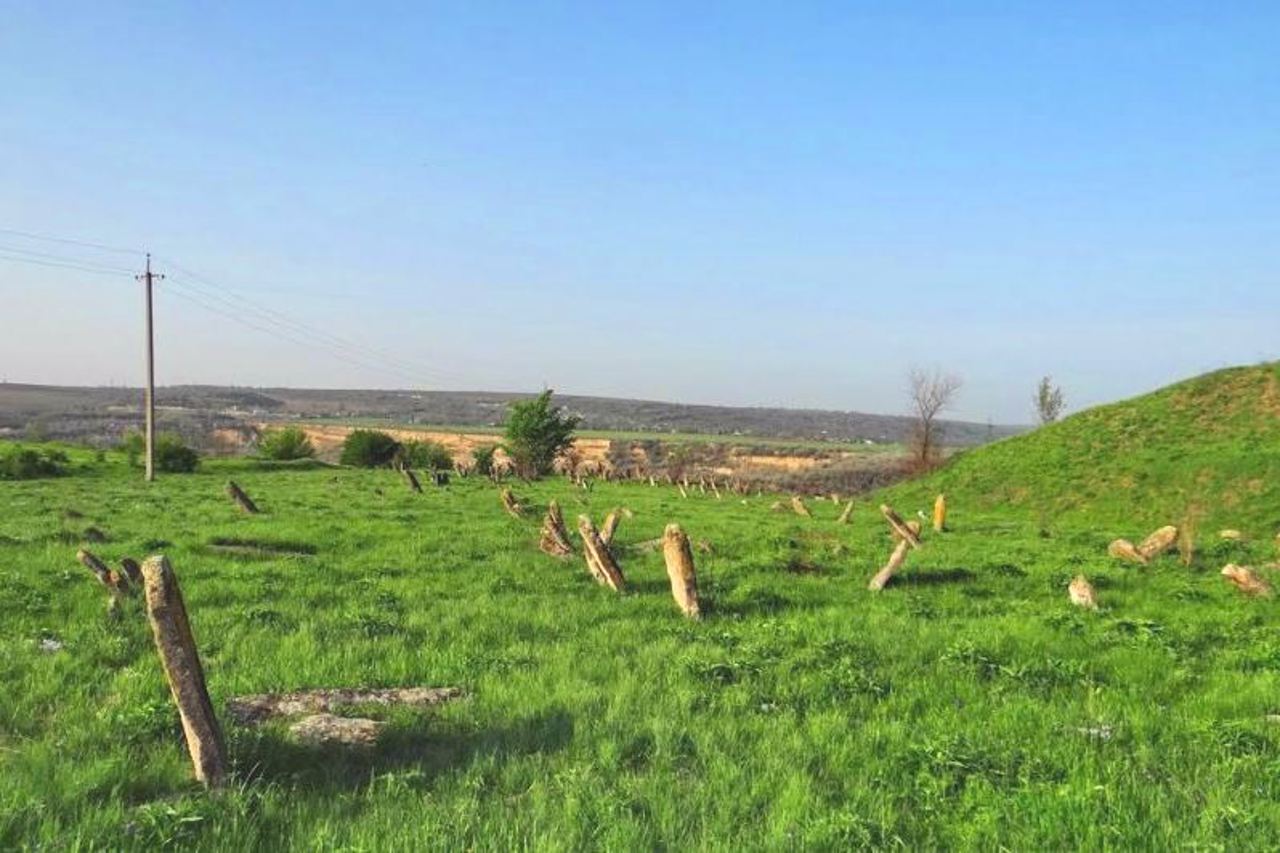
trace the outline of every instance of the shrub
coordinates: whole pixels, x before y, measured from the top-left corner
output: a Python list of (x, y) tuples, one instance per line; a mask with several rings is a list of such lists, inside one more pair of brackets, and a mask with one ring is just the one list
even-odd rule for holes
[(412, 468), (423, 468), (433, 470), (443, 470), (453, 467), (453, 456), (442, 444), (432, 441), (411, 441), (402, 445), (400, 455), (400, 462)]
[(259, 451), (266, 458), (276, 460), (294, 460), (315, 457), (315, 449), (305, 431), (297, 427), (287, 427), (264, 431), (258, 442)]
[(497, 445), (485, 445), (475, 448), (472, 452), (472, 458), (477, 472), (483, 476), (488, 476), (492, 475), (494, 469)]
[(142, 433), (132, 429), (124, 435), (117, 449), (125, 453), (128, 463), (132, 467), (138, 467), (140, 457), (145, 451), (145, 439)]
[(195, 450), (186, 445), (180, 436), (172, 433), (162, 433), (156, 437), (155, 446), (155, 467), (157, 471), (169, 473), (192, 473), (198, 468), (200, 460), (199, 455)]
[[(179, 434), (166, 432), (157, 435), (155, 441), (155, 467), (157, 471), (169, 473), (191, 473), (199, 467), (199, 453), (187, 445)], [(126, 454), (129, 466), (139, 467), (145, 464), (145, 436), (136, 430), (126, 433), (118, 447)]]
[(22, 480), (65, 475), (68, 462), (66, 454), (58, 450), (47, 450), (42, 451), (17, 446), (0, 455), (0, 479), (13, 480)]
[(551, 406), (552, 390), (548, 389), (535, 398), (512, 403), (505, 430), (506, 441), (504, 448), (511, 458), (517, 474), (524, 477), (539, 477), (551, 472), (556, 457), (573, 444), (573, 431), (582, 420), (577, 416), (565, 414), (562, 408)]
[(341, 465), (372, 468), (390, 465), (400, 450), (400, 444), (386, 432), (358, 429), (349, 434), (345, 439), (340, 458)]

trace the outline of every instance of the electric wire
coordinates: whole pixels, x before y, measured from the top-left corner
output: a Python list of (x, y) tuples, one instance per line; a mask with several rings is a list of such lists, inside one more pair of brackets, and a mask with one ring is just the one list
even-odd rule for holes
[[(423, 376), (446, 377), (450, 372), (414, 362), (338, 336), (305, 323), (286, 313), (258, 303), (170, 259), (153, 256), (167, 271), (159, 293), (169, 292), (208, 311), (245, 326), (301, 346), (319, 350), (344, 362), (367, 369), (389, 373), (415, 384), (431, 384), (420, 382)], [(0, 260), (121, 277), (136, 277), (135, 271), (105, 264), (87, 258), (4, 245), (0, 245)], [(0, 228), (0, 233), (31, 240), (142, 257), (146, 252), (93, 241), (57, 236), (10, 228)]]
[[(300, 334), (318, 339), (356, 355), (377, 360), (404, 371), (441, 376), (447, 376), (448, 372), (395, 356), (366, 345), (356, 343), (302, 322), (289, 315), (248, 299), (234, 290), (221, 285), (167, 258), (156, 258), (167, 270), (171, 280), (184, 280), (187, 285), (234, 309), (251, 311), (290, 328)], [(178, 276), (174, 276), (173, 271), (177, 271)]]
[(140, 250), (121, 247), (101, 243), (63, 237), (47, 235), (16, 229), (0, 228), (0, 234), (6, 234), (39, 241), (79, 246), (104, 251), (137, 256), (141, 257), (146, 253)]
[(295, 336), (288, 329), (277, 324), (273, 325), (265, 322), (258, 322), (241, 314), (235, 313), (207, 300), (200, 291), (192, 291), (188, 286), (173, 280), (166, 280), (166, 283), (173, 286), (159, 289), (161, 294), (170, 294), (196, 305), (208, 311), (251, 329), (270, 335), (274, 339), (282, 338), (296, 345), (324, 351), (327, 355), (357, 367), (393, 374), (414, 384), (420, 384), (419, 378), (389, 366), (367, 362), (341, 351)]
[(71, 269), (95, 274), (122, 277), (132, 277), (132, 273), (109, 269), (97, 268), (74, 263), (60, 262), (24, 257), (17, 257), (0, 254), (0, 261), (5, 261), (35, 265), (52, 268)]

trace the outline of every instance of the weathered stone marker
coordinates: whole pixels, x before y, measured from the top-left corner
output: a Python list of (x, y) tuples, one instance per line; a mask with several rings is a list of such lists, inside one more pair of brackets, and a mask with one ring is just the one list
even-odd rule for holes
[(336, 744), (348, 747), (361, 748), (370, 748), (374, 746), (387, 723), (370, 719), (360, 718), (342, 717), (329, 714), (316, 714), (304, 718), (290, 725), (290, 733), (301, 742), (317, 746)]
[(1098, 606), (1094, 589), (1084, 575), (1076, 575), (1069, 584), (1068, 588), (1069, 598), (1072, 604), (1087, 609), (1096, 610)]
[(798, 495), (791, 496), (791, 506), (795, 514), (805, 517), (812, 517), (811, 513), (801, 497)]
[(114, 591), (114, 585), (111, 581), (111, 571), (103, 562), (88, 550), (81, 549), (77, 551), (76, 556), (77, 560), (94, 574), (98, 581), (106, 588)]
[(613, 538), (616, 532), (621, 516), (621, 509), (615, 509), (607, 515), (602, 524), (600, 531), (600, 540), (607, 546), (611, 546)]
[(129, 557), (124, 557), (121, 561), (121, 568), (125, 576), (131, 584), (141, 587), (142, 583), (142, 577), (140, 567), (137, 561)]
[(500, 494), (501, 502), (506, 512), (516, 518), (522, 518), (523, 508), (512, 492), (510, 488), (503, 488)]
[(1269, 583), (1257, 575), (1251, 568), (1228, 563), (1221, 571), (1222, 576), (1243, 592), (1249, 595), (1259, 597), (1270, 597), (1272, 593), (1272, 588)]
[(558, 502), (553, 499), (549, 503), (546, 515), (544, 519), (539, 546), (543, 552), (553, 556), (567, 556), (573, 553), (573, 548), (568, 536)]
[(854, 506), (854, 502), (851, 498), (847, 503), (842, 512), (837, 520), (837, 524), (846, 524), (849, 522)]
[(242, 510), (248, 514), (256, 514), (260, 512), (256, 505), (242, 489), (233, 481), (228, 481), (226, 487), (226, 491), (228, 495)]
[(661, 537), (656, 538), (635, 543), (630, 548), (643, 552), (652, 552), (656, 551), (662, 547), (664, 539)]
[[(130, 595), (132, 591), (128, 576), (109, 569), (105, 563), (90, 551), (82, 549), (76, 553), (77, 560), (94, 574), (97, 580), (108, 590), (113, 600), (122, 596)], [(113, 605), (110, 609), (114, 614), (117, 605)]]
[(947, 508), (945, 494), (939, 494), (936, 498), (934, 503), (932, 521), (934, 531), (940, 533), (945, 531)]
[(196, 779), (210, 787), (220, 785), (227, 768), (222, 734), (207, 691), (202, 667), (177, 579), (166, 557), (161, 555), (148, 558), (142, 566), (148, 618), (170, 690), (178, 709), (187, 746), (193, 765)]
[(1142, 565), (1146, 565), (1148, 560), (1129, 540), (1123, 539), (1116, 539), (1108, 547), (1108, 554), (1114, 558), (1136, 563)]
[(579, 531), (583, 542), (585, 559), (589, 570), (598, 582), (618, 592), (622, 590), (625, 584), (624, 578), (610, 550), (601, 540), (598, 532), (590, 518), (582, 514), (579, 518)]
[(888, 561), (868, 583), (868, 589), (877, 592), (883, 589), (894, 575), (900, 570), (904, 563), (911, 544), (906, 538), (902, 538), (897, 544)]
[(913, 549), (921, 547), (921, 541), (919, 537), (919, 524), (914, 527), (909, 526), (889, 505), (881, 504), (880, 511), (894, 532), (899, 537), (910, 545)]
[[(921, 533), (923, 528), (921, 522), (916, 519), (912, 519), (905, 522), (905, 527), (918, 537)], [(895, 530), (891, 530), (892, 537), (895, 543), (903, 541), (903, 537)]]
[(315, 714), (340, 712), (350, 707), (372, 705), (423, 708), (434, 706), (465, 695), (459, 687), (411, 687), (407, 688), (336, 688), (312, 689), (281, 693), (256, 694), (234, 697), (228, 701), (228, 711), (234, 721), (242, 725), (257, 725), (273, 719)]
[(401, 468), (402, 474), (410, 490), (415, 493), (422, 493), (422, 488), (418, 479), (411, 469), (406, 465)]
[(683, 613), (689, 618), (700, 618), (700, 605), (694, 564), (689, 539), (679, 525), (673, 523), (666, 526), (662, 542), (664, 559), (671, 586), (673, 597)]
[(1138, 553), (1147, 560), (1153, 559), (1167, 551), (1175, 545), (1178, 537), (1178, 530), (1176, 526), (1169, 525), (1160, 528), (1149, 535), (1137, 548)]

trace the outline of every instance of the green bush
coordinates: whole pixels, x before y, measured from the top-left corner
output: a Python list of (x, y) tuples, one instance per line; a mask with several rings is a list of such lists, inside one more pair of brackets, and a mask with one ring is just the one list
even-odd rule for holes
[(490, 476), (494, 469), (496, 452), (498, 448), (497, 445), (484, 445), (473, 450), (472, 455), (476, 470), (480, 474), (484, 476)]
[(168, 473), (192, 473), (198, 468), (200, 460), (198, 452), (187, 446), (179, 435), (168, 433), (162, 433), (156, 437), (155, 446), (155, 466), (157, 471)]
[(401, 448), (399, 443), (389, 434), (379, 431), (358, 429), (350, 433), (345, 439), (340, 458), (341, 464), (350, 466), (371, 468), (388, 466), (393, 462)]
[[(155, 467), (157, 471), (168, 473), (191, 473), (197, 469), (200, 461), (198, 452), (186, 445), (180, 435), (168, 432), (157, 434), (155, 442)], [(139, 431), (129, 431), (123, 438), (118, 448), (126, 454), (129, 466), (140, 467), (145, 464), (145, 436)]]
[(263, 457), (275, 460), (295, 460), (315, 457), (315, 449), (304, 430), (297, 427), (286, 427), (277, 429), (270, 429), (263, 432), (258, 443), (258, 448)]
[(138, 467), (139, 459), (145, 451), (145, 439), (142, 433), (132, 429), (123, 436), (117, 449), (125, 453), (128, 463), (132, 467)]
[(67, 473), (68, 457), (62, 451), (49, 449), (39, 450), (16, 446), (0, 455), (0, 479), (11, 480), (23, 480), (57, 476)]
[(512, 403), (505, 429), (506, 442), (503, 447), (511, 458), (517, 474), (523, 477), (539, 477), (551, 472), (556, 457), (573, 444), (573, 431), (582, 420), (577, 416), (565, 414), (562, 408), (551, 406), (552, 391), (548, 389), (535, 398)]
[(453, 464), (452, 454), (440, 443), (432, 441), (411, 441), (401, 445), (400, 461), (405, 465), (411, 468), (423, 468), (431, 470), (443, 470), (451, 468)]

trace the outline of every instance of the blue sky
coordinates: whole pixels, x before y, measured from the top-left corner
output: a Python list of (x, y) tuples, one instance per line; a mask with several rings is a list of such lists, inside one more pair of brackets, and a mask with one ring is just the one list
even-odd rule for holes
[[(262, 332), (182, 298), (181, 278), (158, 295), (160, 382), (559, 390), (687, 401), (901, 411), (909, 367), (943, 365), (966, 379), (955, 415), (1025, 422), (1036, 378), (1053, 373), (1075, 407), (1129, 395), (1204, 369), (1280, 356), (1280, 12), (1275, 3), (468, 4), (11, 4), (0, 27), (0, 228), (152, 251), (235, 300), (241, 320), (261, 306), (357, 344), (347, 359)], [(13, 381), (139, 382), (140, 290), (129, 278), (0, 259), (0, 375)], [(37, 251), (85, 265), (136, 266), (134, 257), (0, 233), (0, 252), (31, 260)], [(395, 372), (363, 347), (396, 354)]]

